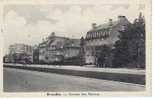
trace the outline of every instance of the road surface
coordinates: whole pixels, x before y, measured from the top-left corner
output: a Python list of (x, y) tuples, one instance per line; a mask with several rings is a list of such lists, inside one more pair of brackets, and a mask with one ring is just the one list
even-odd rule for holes
[(104, 80), (89, 78), (82, 77), (76, 76), (63, 75), (51, 73), (47, 73), (34, 71), (23, 70), (19, 69), (7, 68), (5, 66), (4, 71), (4, 80), (3, 82), (4, 92), (38, 92), (51, 91), (55, 92), (73, 91), (132, 91), (144, 91), (146, 86), (135, 84), (126, 83), (114, 81)]

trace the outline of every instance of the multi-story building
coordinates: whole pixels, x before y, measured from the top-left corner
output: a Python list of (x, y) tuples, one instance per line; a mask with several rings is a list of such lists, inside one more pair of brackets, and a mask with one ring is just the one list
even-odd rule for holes
[(10, 45), (9, 50), (9, 57), (12, 63), (13, 62), (22, 62), (20, 61), (24, 62), (22, 61), (32, 63), (33, 61), (33, 47), (29, 45), (23, 44), (12, 44), (14, 45)]
[(68, 39), (64, 37), (59, 37), (54, 35), (56, 34), (52, 33), (47, 39), (40, 44), (39, 45), (39, 61), (42, 63), (49, 63), (58, 62), (62, 60), (63, 56), (63, 54), (61, 48), (63, 48), (64, 44)]
[(70, 39), (65, 37), (55, 36), (55, 35), (54, 31), (45, 41), (39, 44), (39, 61), (42, 63), (56, 63), (60, 62), (61, 63), (65, 61), (63, 60), (70, 58), (78, 56), (80, 48), (80, 44), (79, 41), (81, 40), (75, 39)]
[(81, 65), (81, 57), (80, 56), (81, 52), (80, 39), (69, 39), (66, 43), (63, 50), (64, 55), (64, 59), (63, 63), (65, 64), (76, 65)]
[(79, 51), (80, 47), (80, 40), (78, 39), (70, 39), (65, 43), (63, 51), (64, 53), (64, 57), (65, 59), (75, 57), (78, 55), (80, 50)]
[[(105, 45), (111, 48), (113, 48), (114, 43), (120, 38), (118, 38), (119, 32), (120, 30), (124, 30), (126, 25), (130, 24), (130, 23), (125, 16), (118, 16), (118, 20), (114, 21), (111, 19), (109, 19), (109, 22), (104, 24), (98, 25), (98, 27), (96, 23), (93, 23), (92, 25), (92, 29), (87, 32), (85, 40), (85, 63), (88, 64), (98, 64), (96, 63), (97, 61), (97, 57), (101, 50), (101, 47)], [(106, 59), (109, 59), (105, 61), (109, 63), (102, 63), (106, 66), (110, 66), (108, 65), (112, 66), (111, 59), (112, 59), (111, 56), (113, 55), (108, 55), (107, 54)]]

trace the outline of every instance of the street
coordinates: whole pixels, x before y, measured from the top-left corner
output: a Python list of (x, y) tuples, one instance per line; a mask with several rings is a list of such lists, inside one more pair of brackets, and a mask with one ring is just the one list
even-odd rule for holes
[(116, 81), (102, 80), (98, 79), (81, 77), (77, 76), (62, 75), (60, 74), (48, 73), (33, 71), (17, 69), (9, 68), (4, 67), (4, 79), (3, 81), (4, 85), (3, 85), (5, 93), (6, 92), (30, 92), (51, 91), (55, 92), (56, 91), (60, 91), (58, 92), (65, 91), (144, 91), (145, 87), (146, 86), (136, 84), (126, 83)]

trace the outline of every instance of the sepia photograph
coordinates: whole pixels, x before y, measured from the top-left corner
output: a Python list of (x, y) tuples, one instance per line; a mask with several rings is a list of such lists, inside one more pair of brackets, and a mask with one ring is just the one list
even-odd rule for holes
[(103, 94), (103, 92), (125, 92), (129, 93), (136, 92), (144, 92), (151, 89), (148, 85), (150, 84), (149, 76), (150, 68), (149, 62), (147, 60), (148, 56), (147, 50), (149, 52), (147, 38), (151, 31), (146, 27), (152, 25), (148, 23), (150, 18), (147, 3), (140, 2), (130, 3), (109, 3), (107, 1), (104, 3), (47, 3), (46, 4), (40, 3), (4, 3), (2, 17), (3, 27), (1, 31), (3, 39), (2, 65), (3, 81), (3, 85), (2, 93), (22, 93), (42, 92), (49, 96), (92, 96), (98, 96)]

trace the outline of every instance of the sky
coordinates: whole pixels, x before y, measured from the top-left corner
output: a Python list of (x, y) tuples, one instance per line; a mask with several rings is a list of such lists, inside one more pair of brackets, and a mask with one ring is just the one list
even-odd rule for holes
[(22, 43), (30, 45), (36, 45), (40, 43), (45, 38), (53, 32), (58, 36), (61, 36), (73, 38), (81, 38), (81, 36), (85, 36), (87, 31), (91, 29), (91, 25), (92, 23), (96, 23), (97, 25), (102, 24), (108, 22), (108, 18), (109, 19), (117, 20), (118, 15), (125, 15), (128, 19), (132, 23), (136, 17), (137, 18), (139, 14), (139, 12), (143, 12), (145, 8), (143, 4), (139, 5), (120, 4), (108, 5), (101, 5), (75, 4), (71, 5), (71, 4), (62, 4), (54, 5), (56, 4), (52, 5), (6, 5), (5, 4), (3, 13), (4, 25), (4, 30), (3, 34), (4, 40), (4, 53), (8, 53), (8, 49), (9, 45), (16, 43)]

